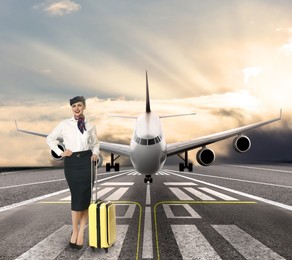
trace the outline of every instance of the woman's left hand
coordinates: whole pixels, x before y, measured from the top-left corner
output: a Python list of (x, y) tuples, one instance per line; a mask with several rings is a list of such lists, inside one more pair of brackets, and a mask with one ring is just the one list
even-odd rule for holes
[(93, 154), (91, 158), (91, 160), (96, 162), (98, 160), (98, 156), (95, 154)]

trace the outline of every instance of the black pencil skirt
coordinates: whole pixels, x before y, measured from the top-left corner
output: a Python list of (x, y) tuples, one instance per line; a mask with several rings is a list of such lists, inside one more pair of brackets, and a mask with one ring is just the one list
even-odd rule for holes
[(77, 152), (73, 153), (70, 157), (65, 157), (64, 164), (64, 169), (65, 175), (71, 194), (71, 210), (76, 211), (82, 211), (88, 209), (90, 204), (91, 194), (91, 158), (92, 154), (91, 149), (87, 151)]

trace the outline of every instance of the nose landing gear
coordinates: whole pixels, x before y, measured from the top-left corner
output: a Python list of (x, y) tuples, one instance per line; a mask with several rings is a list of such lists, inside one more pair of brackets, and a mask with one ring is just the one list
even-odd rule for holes
[(153, 181), (153, 180), (151, 176), (152, 175), (146, 175), (144, 179), (144, 183), (149, 183), (147, 182), (152, 183)]

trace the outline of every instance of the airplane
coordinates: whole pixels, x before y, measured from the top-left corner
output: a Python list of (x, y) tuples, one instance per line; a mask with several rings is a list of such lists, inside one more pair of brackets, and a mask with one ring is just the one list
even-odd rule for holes
[[(179, 164), (179, 170), (183, 171), (187, 168), (191, 173), (193, 170), (193, 164), (188, 162), (188, 151), (199, 148), (196, 157), (198, 163), (203, 166), (209, 166), (215, 161), (215, 152), (206, 146), (231, 137), (235, 137), (233, 143), (233, 148), (240, 153), (246, 153), (251, 147), (251, 142), (249, 138), (242, 134), (246, 131), (272, 123), (281, 119), (282, 115), (282, 110), (280, 110), (280, 116), (273, 119), (244, 126), (208, 135), (198, 138), (190, 140), (167, 144), (162, 129), (160, 119), (165, 118), (189, 115), (193, 115), (196, 113), (160, 116), (151, 111), (148, 81), (148, 75), (146, 70), (146, 111), (137, 117), (120, 117), (127, 118), (136, 118), (136, 125), (129, 145), (100, 141), (100, 150), (106, 152), (111, 153), (111, 162), (106, 164), (106, 171), (110, 171), (112, 167), (119, 172), (119, 164), (114, 162), (121, 156), (125, 156), (129, 157), (135, 170), (144, 175), (144, 183), (153, 182), (152, 175), (158, 172), (163, 166), (167, 158), (174, 155), (178, 155), (184, 162)], [(15, 120), (17, 131), (47, 138), (47, 134), (38, 133), (25, 130), (19, 129)], [(55, 152), (51, 151), (52, 158), (56, 160), (62, 160), (63, 158), (57, 155)], [(59, 139), (58, 147), (64, 151), (65, 147), (62, 139)], [(99, 154), (98, 167), (102, 167), (103, 159)], [(179, 154), (184, 153), (184, 158)], [(114, 158), (115, 154), (118, 157)]]

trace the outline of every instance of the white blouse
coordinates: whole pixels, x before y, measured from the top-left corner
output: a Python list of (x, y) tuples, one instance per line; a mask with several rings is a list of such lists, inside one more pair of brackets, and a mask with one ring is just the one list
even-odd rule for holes
[(50, 148), (60, 157), (63, 151), (57, 146), (57, 140), (62, 137), (66, 149), (70, 150), (73, 152), (78, 152), (82, 151), (91, 150), (93, 154), (99, 155), (100, 152), (99, 147), (99, 143), (96, 132), (96, 127), (85, 120), (86, 131), (82, 134), (77, 126), (78, 119), (77, 121), (74, 117), (64, 120), (48, 135), (46, 141)]

